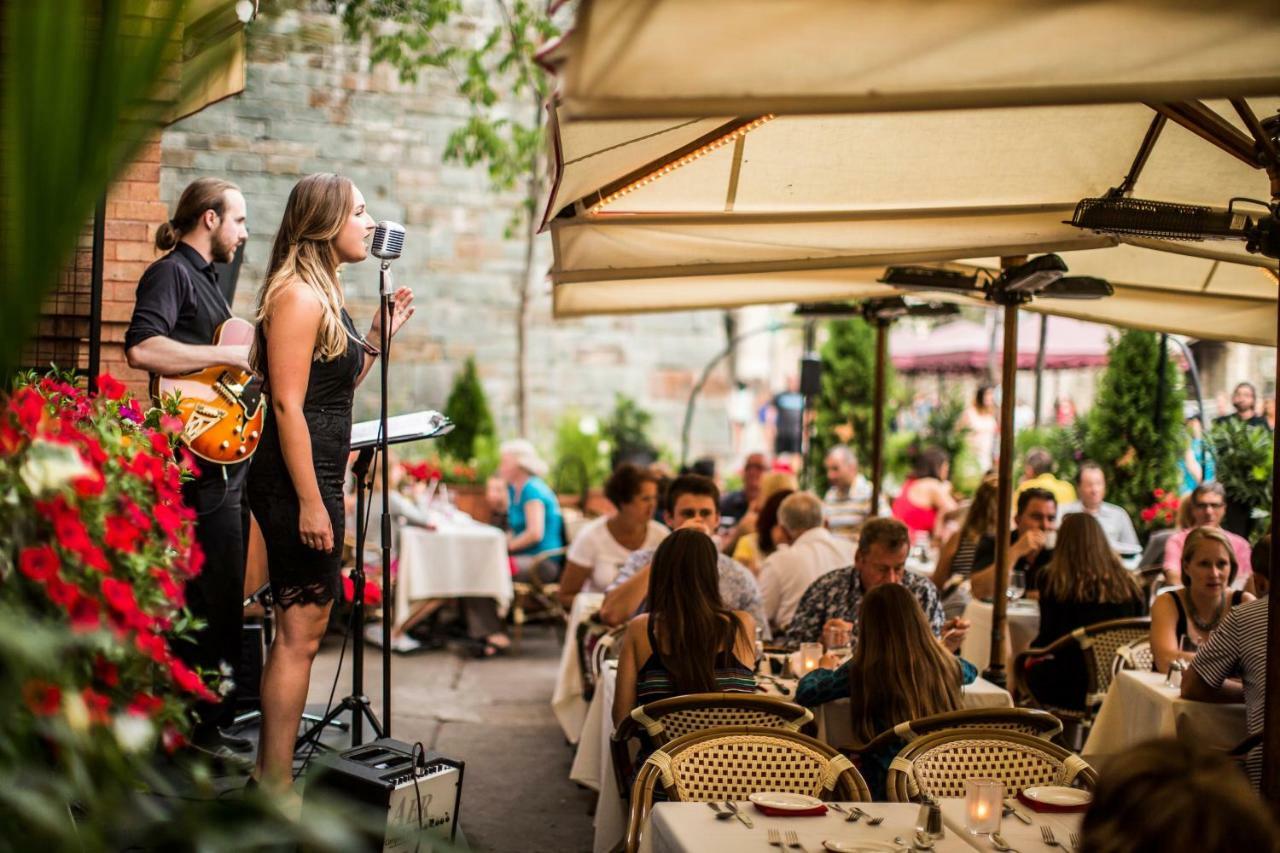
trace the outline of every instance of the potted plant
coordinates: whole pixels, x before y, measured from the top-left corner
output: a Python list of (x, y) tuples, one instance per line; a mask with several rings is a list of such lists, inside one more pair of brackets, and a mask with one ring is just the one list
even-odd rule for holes
[(648, 430), (653, 416), (641, 408), (634, 400), (618, 392), (615, 397), (614, 410), (603, 426), (603, 433), (610, 446), (610, 470), (616, 469), (621, 463), (628, 462), (646, 467), (658, 459), (658, 451), (648, 436)]
[(1223, 486), (1229, 504), (1222, 523), (1223, 527), (1246, 538), (1250, 538), (1258, 521), (1268, 517), (1271, 504), (1272, 434), (1264, 428), (1249, 425), (1235, 418), (1215, 423), (1209, 434), (1209, 439), (1216, 461), (1216, 478)]

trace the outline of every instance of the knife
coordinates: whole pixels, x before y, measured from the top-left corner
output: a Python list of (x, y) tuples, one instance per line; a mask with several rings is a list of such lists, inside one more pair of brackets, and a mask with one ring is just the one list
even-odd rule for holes
[(1004, 815), (1011, 815), (1026, 825), (1032, 825), (1033, 821), (1028, 817), (1019, 811), (1010, 804), (1006, 802), (1004, 806)]
[(753, 828), (753, 824), (749, 818), (744, 815), (734, 801), (725, 801), (725, 804), (744, 825), (749, 829)]

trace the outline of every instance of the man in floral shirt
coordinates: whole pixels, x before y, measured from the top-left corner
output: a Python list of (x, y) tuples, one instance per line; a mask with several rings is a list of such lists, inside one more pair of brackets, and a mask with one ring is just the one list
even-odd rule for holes
[(952, 650), (958, 649), (968, 628), (967, 621), (960, 619), (945, 621), (936, 586), (925, 577), (906, 571), (905, 565), (909, 549), (909, 533), (904, 523), (892, 518), (872, 518), (863, 525), (853, 566), (829, 572), (816, 580), (804, 593), (784, 638), (786, 644), (793, 647), (805, 642), (820, 642), (825, 627), (834, 624), (856, 632), (861, 602), (867, 591), (882, 583), (899, 583), (911, 590), (919, 600), (934, 633)]

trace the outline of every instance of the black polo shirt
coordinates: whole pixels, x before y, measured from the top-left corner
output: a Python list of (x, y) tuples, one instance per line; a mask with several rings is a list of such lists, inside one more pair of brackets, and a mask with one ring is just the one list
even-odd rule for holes
[(152, 337), (163, 336), (190, 345), (210, 345), (219, 325), (233, 315), (218, 285), (218, 277), (212, 262), (206, 260), (190, 245), (180, 241), (175, 249), (149, 266), (139, 282), (133, 315), (125, 337), (125, 348), (130, 348)]
[[(125, 338), (126, 350), (152, 337), (163, 336), (189, 345), (211, 345), (218, 326), (234, 315), (218, 286), (218, 277), (213, 264), (188, 244), (180, 241), (175, 249), (149, 266), (139, 282), (134, 311)], [(240, 463), (223, 466), (199, 459), (200, 474), (197, 481), (201, 487), (240, 488), (249, 467)]]

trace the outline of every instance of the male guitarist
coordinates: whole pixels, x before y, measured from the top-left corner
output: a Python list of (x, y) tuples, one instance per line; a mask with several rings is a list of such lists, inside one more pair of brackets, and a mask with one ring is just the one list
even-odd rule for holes
[[(233, 314), (218, 285), (214, 262), (229, 263), (239, 245), (247, 239), (245, 199), (235, 184), (217, 178), (200, 178), (184, 189), (172, 219), (157, 228), (155, 248), (169, 253), (147, 267), (138, 285), (135, 307), (125, 339), (127, 363), (154, 376), (180, 374), (223, 364), (249, 369), (249, 346), (212, 346), (217, 328)], [(196, 535), (205, 555), (204, 571), (186, 585), (186, 599), (192, 614), (208, 623), (192, 643), (182, 643), (175, 650), (187, 664), (215, 671), (224, 662), (234, 670), (240, 659), (245, 551), (242, 493), (247, 464), (219, 465), (200, 460), (198, 477), (184, 486), (184, 501), (197, 512)], [(227, 749), (250, 752), (252, 743), (223, 733), (219, 727), (230, 722), (231, 704), (199, 705), (193, 739), (196, 745), (225, 756)]]

